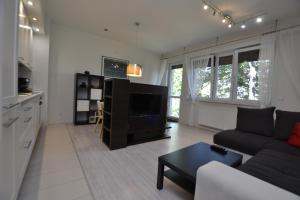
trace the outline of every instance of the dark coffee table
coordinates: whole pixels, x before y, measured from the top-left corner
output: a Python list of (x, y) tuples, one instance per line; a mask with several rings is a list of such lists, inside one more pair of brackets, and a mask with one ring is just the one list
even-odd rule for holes
[[(242, 161), (242, 155), (234, 152), (228, 151), (224, 155), (214, 151), (210, 149), (210, 145), (205, 143), (201, 142), (176, 151), (159, 157), (158, 162), (157, 189), (161, 190), (163, 187), (163, 182), (164, 176), (171, 180), (180, 186), (192, 193), (194, 192), (196, 180), (196, 175), (198, 168), (212, 161), (218, 161), (224, 164), (232, 167), (236, 167), (240, 165)], [(164, 172), (164, 166), (171, 168)]]

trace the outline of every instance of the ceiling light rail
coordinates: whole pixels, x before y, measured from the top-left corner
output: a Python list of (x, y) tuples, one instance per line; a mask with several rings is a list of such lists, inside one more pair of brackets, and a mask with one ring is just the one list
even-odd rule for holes
[(222, 23), (227, 25), (228, 28), (232, 28), (234, 26), (240, 26), (241, 29), (246, 29), (247, 25), (247, 24), (256, 22), (255, 23), (259, 24), (263, 22), (264, 18), (267, 14), (268, 13), (262, 13), (251, 17), (238, 22), (239, 21), (235, 21), (230, 15), (225, 13), (215, 5), (209, 1), (207, 0), (202, 0), (203, 4), (203, 9), (206, 11), (211, 11), (213, 16), (217, 16), (216, 15), (220, 17)]

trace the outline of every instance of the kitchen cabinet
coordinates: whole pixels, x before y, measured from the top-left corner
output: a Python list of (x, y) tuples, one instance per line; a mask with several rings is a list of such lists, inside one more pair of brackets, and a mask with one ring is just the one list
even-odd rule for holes
[(14, 151), (15, 137), (14, 133), (15, 133), (16, 126), (19, 120), (18, 110), (19, 108), (19, 104), (9, 109), (3, 109), (2, 124), (2, 133), (0, 136), (0, 162), (1, 166), (0, 171), (0, 199), (14, 200), (15, 180), (15, 172), (14, 174), (15, 158)]
[(2, 114), (3, 123), (2, 126), (2, 135), (0, 135), (0, 162), (1, 166), (0, 171), (0, 199), (14, 200), (16, 199), (24, 177), (38, 135), (41, 124), (40, 116), (42, 97), (42, 93), (37, 94), (24, 98), (18, 99), (15, 104), (12, 104), (3, 109)]
[(31, 28), (27, 28), (31, 26), (30, 25), (29, 19), (25, 12), (23, 3), (21, 0), (19, 3), (19, 24), (20, 24), (18, 32), (18, 62), (20, 62), (31, 70), (32, 67), (31, 66), (32, 61), (31, 58), (31, 48), (33, 36), (33, 32)]
[(0, 51), (1, 57), (0, 64), (2, 68), (2, 74), (5, 75), (1, 77), (2, 97), (3, 99), (16, 96), (17, 92), (17, 61), (16, 57), (17, 53), (17, 45), (18, 23), (18, 6), (19, 2), (16, 0), (2, 0), (1, 3), (1, 11), (0, 9), (1, 14), (0, 23), (1, 27), (0, 28), (1, 32), (0, 37)]

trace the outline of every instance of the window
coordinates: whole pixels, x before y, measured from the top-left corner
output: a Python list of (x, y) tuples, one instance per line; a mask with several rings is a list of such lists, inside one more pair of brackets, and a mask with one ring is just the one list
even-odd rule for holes
[(169, 73), (169, 84), (168, 82), (169, 88), (168, 107), (168, 117), (173, 119), (177, 119), (179, 118), (180, 106), (180, 101), (182, 85), (182, 80), (183, 66), (181, 65), (173, 65), (175, 66), (171, 66)]
[(259, 64), (259, 55), (260, 51), (258, 46), (255, 47), (241, 49), (224, 54), (216, 55), (217, 56), (201, 57), (196, 59), (192, 59), (191, 61), (193, 73), (193, 95), (197, 96), (198, 99), (221, 102), (232, 103), (251, 103), (259, 100), (258, 76)]
[(217, 58), (216, 77), (216, 98), (225, 99), (229, 99), (231, 96), (232, 76), (233, 62), (233, 55), (228, 55), (226, 56), (220, 56)]
[(213, 62), (213, 57), (208, 57), (206, 58), (202, 58), (196, 59), (192, 61), (194, 73), (194, 78), (193, 76), (194, 83), (194, 87), (197, 97), (204, 98), (210, 98), (211, 96), (212, 83), (213, 71), (213, 65), (212, 60)]
[(258, 80), (259, 54), (259, 50), (251, 50), (249, 51), (239, 52), (238, 55), (238, 64), (237, 85), (237, 99), (240, 100), (258, 100), (259, 93), (258, 88)]

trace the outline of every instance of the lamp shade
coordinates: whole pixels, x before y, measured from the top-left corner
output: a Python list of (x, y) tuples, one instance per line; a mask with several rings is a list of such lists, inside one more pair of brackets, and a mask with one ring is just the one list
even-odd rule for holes
[(141, 65), (137, 64), (128, 64), (127, 69), (127, 76), (132, 77), (142, 77), (142, 69)]

